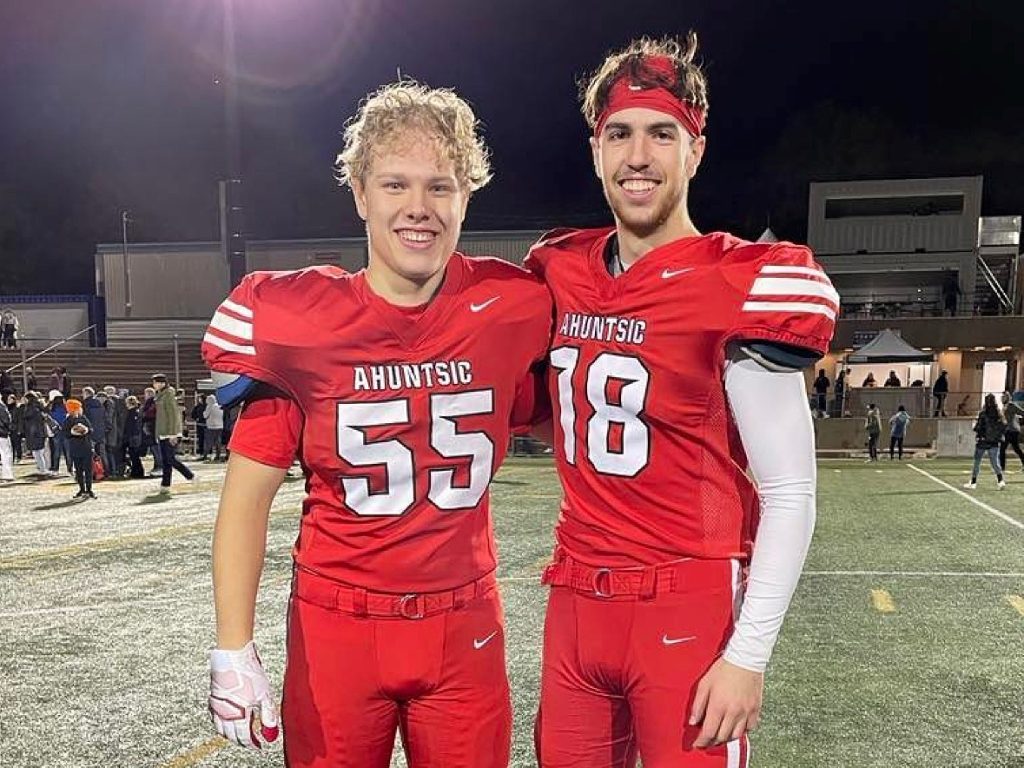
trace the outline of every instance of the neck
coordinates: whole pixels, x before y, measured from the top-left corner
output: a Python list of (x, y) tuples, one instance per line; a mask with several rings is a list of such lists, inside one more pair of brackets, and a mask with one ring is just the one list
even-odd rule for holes
[(431, 301), (436, 294), (444, 280), (445, 273), (444, 269), (422, 281), (408, 279), (394, 272), (376, 269), (371, 261), (365, 272), (367, 282), (370, 288), (375, 294), (391, 304), (404, 307), (413, 307), (422, 305)]
[(701, 235), (695, 226), (684, 208), (652, 232), (637, 232), (628, 228), (617, 217), (616, 224), (620, 261), (627, 268), (654, 249), (680, 239), (691, 237), (697, 237)]

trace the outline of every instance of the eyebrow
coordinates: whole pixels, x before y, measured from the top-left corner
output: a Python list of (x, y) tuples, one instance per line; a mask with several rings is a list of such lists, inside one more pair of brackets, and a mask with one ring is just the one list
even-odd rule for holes
[[(678, 127), (673, 121), (663, 121), (639, 127), (639, 129), (648, 131), (665, 130), (671, 130), (678, 133)], [(611, 121), (605, 124), (604, 131), (615, 130), (634, 130), (634, 126), (628, 123)]]

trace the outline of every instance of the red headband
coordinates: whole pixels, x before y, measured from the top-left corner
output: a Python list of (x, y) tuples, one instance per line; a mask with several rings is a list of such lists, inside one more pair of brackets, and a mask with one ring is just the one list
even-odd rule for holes
[[(628, 76), (622, 76), (614, 83), (609, 91), (607, 104), (597, 121), (594, 132), (595, 137), (599, 137), (605, 124), (614, 113), (630, 108), (646, 108), (666, 114), (678, 120), (692, 136), (697, 137), (703, 134), (705, 123), (705, 112), (688, 101), (682, 101), (664, 87), (644, 88), (630, 82)], [(667, 57), (647, 57), (644, 61), (645, 68), (675, 78), (675, 68), (672, 60)]]

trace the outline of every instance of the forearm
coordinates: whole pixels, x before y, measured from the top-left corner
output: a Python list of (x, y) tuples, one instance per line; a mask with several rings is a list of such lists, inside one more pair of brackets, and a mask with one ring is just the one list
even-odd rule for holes
[(231, 454), (215, 526), (213, 545), (213, 580), (217, 630), (217, 647), (227, 649), (239, 649), (252, 639), (256, 599), (265, 556), (269, 510), (284, 471), (260, 465), (239, 454)]
[[(765, 671), (801, 573), (814, 528), (816, 479), (813, 424), (803, 393), (802, 376), (799, 372), (781, 373), (763, 370), (753, 359), (730, 363), (726, 384), (730, 404), (758, 490), (761, 506), (761, 516), (754, 544), (747, 585), (740, 614), (724, 655), (730, 663), (755, 671)], [(767, 413), (772, 414), (770, 423), (764, 420)]]

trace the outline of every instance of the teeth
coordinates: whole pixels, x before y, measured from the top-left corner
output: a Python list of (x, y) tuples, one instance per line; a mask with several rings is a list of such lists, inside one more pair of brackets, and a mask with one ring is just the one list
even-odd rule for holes
[(621, 184), (625, 190), (632, 192), (646, 192), (651, 190), (656, 186), (653, 181), (645, 180), (626, 180)]
[(432, 232), (403, 230), (399, 234), (402, 239), (417, 242), (426, 242), (432, 240), (434, 236)]

